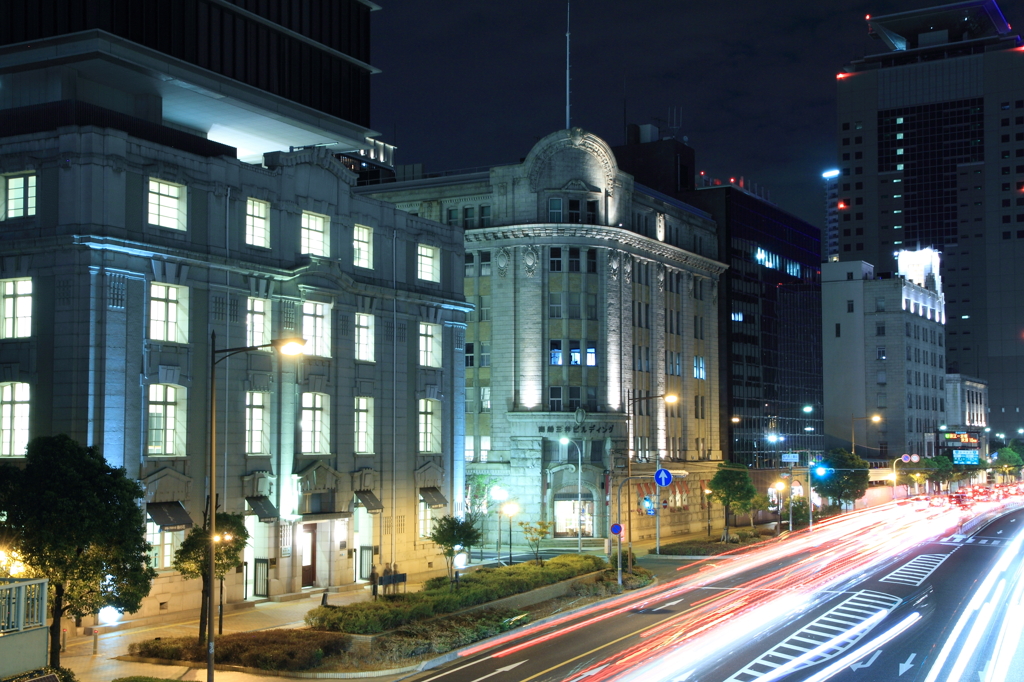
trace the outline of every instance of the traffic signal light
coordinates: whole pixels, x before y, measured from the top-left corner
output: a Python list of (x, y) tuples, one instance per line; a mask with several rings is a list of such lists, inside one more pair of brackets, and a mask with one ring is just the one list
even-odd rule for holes
[(820, 477), (823, 477), (829, 474), (835, 474), (835, 468), (828, 468), (823, 466), (819, 466), (815, 468), (815, 474)]

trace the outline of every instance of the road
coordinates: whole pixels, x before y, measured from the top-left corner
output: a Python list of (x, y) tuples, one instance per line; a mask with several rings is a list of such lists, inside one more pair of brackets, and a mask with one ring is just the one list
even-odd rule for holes
[(830, 679), (853, 682), (1024, 681), (1024, 651), (1018, 639), (1024, 622), (1024, 581), (1021, 577), (1024, 512), (1017, 497), (1009, 502), (978, 505), (971, 513), (893, 504), (853, 513), (758, 548), (679, 567), (676, 575), (653, 586), (551, 621), (531, 625), (468, 649), (448, 665), (413, 676), (418, 682), (549, 681), (595, 682), (609, 680), (723, 682), (820, 681)]

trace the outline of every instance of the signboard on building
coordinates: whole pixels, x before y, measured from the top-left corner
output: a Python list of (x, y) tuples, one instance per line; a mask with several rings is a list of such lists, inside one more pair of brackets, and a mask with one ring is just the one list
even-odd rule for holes
[(937, 434), (937, 446), (938, 454), (948, 456), (956, 465), (977, 465), (979, 461), (981, 438), (981, 433), (977, 431), (942, 431)]

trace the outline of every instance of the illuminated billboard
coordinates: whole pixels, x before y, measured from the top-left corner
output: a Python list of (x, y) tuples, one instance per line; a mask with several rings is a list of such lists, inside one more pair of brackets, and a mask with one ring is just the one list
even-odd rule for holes
[(944, 431), (937, 434), (938, 446), (938, 454), (944, 455), (950, 458), (955, 465), (979, 465), (979, 460), (981, 437), (981, 433), (977, 431)]
[(979, 462), (979, 449), (952, 449), (953, 463), (959, 465), (977, 465)]

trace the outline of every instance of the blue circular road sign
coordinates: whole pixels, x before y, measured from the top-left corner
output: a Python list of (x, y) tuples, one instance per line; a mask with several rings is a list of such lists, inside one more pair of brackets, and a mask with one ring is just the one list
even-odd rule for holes
[(621, 524), (615, 523), (617, 524), (612, 524), (610, 530), (613, 535), (620, 535), (622, 532), (622, 528)]
[(659, 487), (665, 487), (670, 485), (673, 479), (672, 473), (666, 469), (660, 468), (655, 472), (654, 477), (655, 481)]

